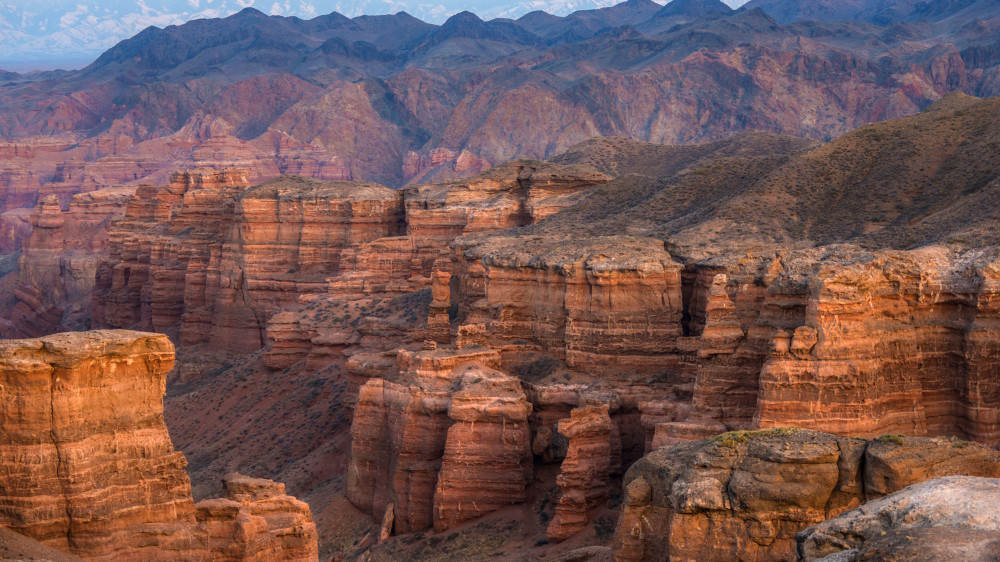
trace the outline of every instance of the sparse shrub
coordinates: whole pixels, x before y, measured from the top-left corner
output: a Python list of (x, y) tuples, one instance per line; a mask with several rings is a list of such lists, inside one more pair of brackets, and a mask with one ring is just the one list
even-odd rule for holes
[(897, 445), (904, 445), (904, 436), (900, 434), (885, 434), (878, 437), (877, 440), (883, 443), (893, 443)]
[(616, 522), (612, 517), (607, 514), (603, 514), (595, 520), (595, 532), (596, 536), (599, 540), (604, 541), (612, 536), (615, 530)]
[(794, 434), (798, 429), (790, 427), (782, 427), (772, 429), (749, 431), (744, 430), (727, 432), (712, 438), (712, 442), (720, 447), (735, 448), (738, 444), (742, 444), (752, 439), (771, 436), (788, 436)]
[(523, 380), (530, 382), (534, 382), (552, 374), (561, 364), (558, 360), (550, 356), (542, 356), (535, 360), (514, 368), (514, 374)]

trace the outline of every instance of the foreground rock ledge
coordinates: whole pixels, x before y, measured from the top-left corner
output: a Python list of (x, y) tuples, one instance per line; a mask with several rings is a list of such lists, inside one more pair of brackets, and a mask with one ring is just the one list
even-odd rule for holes
[(922, 482), (843, 514), (833, 519), (807, 529), (796, 536), (799, 560), (851, 562), (858, 560), (932, 560), (991, 561), (1000, 559), (1000, 479), (955, 476)]
[(646, 560), (689, 560), (710, 561), (795, 559), (796, 533), (855, 507), (924, 480), (955, 475), (1000, 478), (1000, 452), (991, 448), (959, 440), (888, 436), (870, 441), (793, 428), (780, 428), (771, 430), (725, 433), (713, 438), (659, 448), (636, 462), (628, 471), (623, 482), (625, 497), (615, 536), (614, 559), (619, 562)]
[(174, 450), (163, 419), (162, 399), (166, 374), (174, 367), (174, 347), (165, 335), (115, 330), (57, 334), (37, 339), (0, 341), (0, 467), (0, 524), (46, 545), (90, 560), (317, 560), (317, 532), (307, 505), (284, 494), (283, 484), (232, 475), (226, 477), (227, 498), (194, 504), (183, 454)]

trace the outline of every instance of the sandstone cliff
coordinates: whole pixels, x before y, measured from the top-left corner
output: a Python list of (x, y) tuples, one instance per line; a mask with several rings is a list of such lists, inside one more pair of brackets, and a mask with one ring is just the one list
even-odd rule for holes
[[(636, 463), (624, 478), (625, 498), (615, 537), (614, 560), (654, 560), (679, 559), (718, 560), (784, 560), (795, 556), (795, 533), (851, 508), (919, 481), (958, 474), (993, 477), (1000, 474), (1000, 452), (982, 446), (952, 440), (890, 437), (869, 441), (798, 429), (784, 428), (757, 432), (735, 432), (654, 451)], [(879, 500), (859, 508), (866, 514), (893, 500)], [(907, 475), (899, 480), (890, 478), (891, 473)], [(887, 465), (878, 460), (893, 457)]]
[[(514, 161), (468, 180), (412, 188), (400, 193), (374, 184), (325, 182), (288, 176), (249, 188), (247, 172), (197, 170), (177, 175), (163, 188), (141, 187), (129, 201), (124, 218), (111, 227), (108, 256), (100, 261), (94, 295), (94, 322), (100, 326), (157, 330), (175, 336), (183, 347), (211, 343), (212, 352), (237, 353), (255, 351), (274, 339), (279, 349), (271, 356), (273, 365), (287, 366), (310, 351), (309, 336), (298, 335), (296, 315), (278, 315), (270, 328), (268, 322), (274, 314), (297, 305), (303, 297), (325, 294), (355, 299), (388, 294), (398, 294), (428, 287), (435, 262), (448, 253), (447, 245), (459, 235), (529, 224), (575, 202), (587, 189), (611, 179), (586, 166)], [(301, 346), (296, 353), (283, 345)]]
[[(162, 405), (166, 374), (174, 365), (173, 345), (162, 335), (121, 331), (96, 331), (53, 335), (33, 340), (6, 340), (0, 343), (0, 416), (3, 420), (0, 447), (5, 472), (0, 478), (1, 502), (5, 507), (1, 523), (48, 546), (93, 560), (139, 559), (150, 560), (263, 560), (279, 558), (305, 560), (316, 559), (316, 532), (307, 506), (283, 494), (282, 485), (264, 481), (230, 480), (230, 490), (223, 511), (210, 509), (214, 503), (194, 505), (184, 455), (174, 449), (163, 420)], [(233, 542), (244, 539), (252, 544), (233, 547)], [(236, 527), (248, 529), (234, 534)]]
[(497, 352), (475, 350), (467, 352), (442, 351), (400, 352), (398, 359), (401, 371), (399, 384), (376, 378), (362, 386), (352, 427), (351, 463), (349, 467), (347, 497), (364, 512), (380, 517), (389, 509), (393, 509), (396, 532), (407, 533), (434, 527), (438, 532), (507, 505), (524, 501), (525, 486), (532, 476), (531, 454), (527, 418), (531, 409), (517, 380), (489, 367), (500, 365)]
[(400, 228), (401, 203), (397, 193), (380, 186), (286, 178), (248, 187), (247, 172), (235, 170), (224, 172), (198, 172), (175, 175), (171, 183), (161, 189), (143, 188), (131, 199), (124, 219), (112, 228), (110, 255), (99, 268), (95, 298), (95, 320), (99, 325), (153, 329), (177, 335), (181, 344), (213, 343), (215, 352), (248, 352), (264, 346), (266, 320), (273, 313), (298, 302), (298, 296), (325, 291), (327, 277), (339, 273), (342, 250), (352, 245), (393, 234)]

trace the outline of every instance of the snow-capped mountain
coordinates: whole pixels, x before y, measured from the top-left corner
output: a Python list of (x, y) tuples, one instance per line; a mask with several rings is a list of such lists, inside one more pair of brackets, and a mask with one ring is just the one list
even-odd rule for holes
[[(472, 11), (485, 19), (501, 17), (515, 18), (532, 11), (541, 10), (557, 15), (565, 15), (574, 11), (612, 6), (621, 0), (508, 0), (500, 2), (493, 0), (436, 0), (432, 1), (400, 0), (101, 0), (95, 3), (75, 0), (0, 0), (0, 68), (21, 71), (33, 68), (78, 67), (90, 62), (106, 49), (150, 26), (165, 27), (194, 19), (224, 17), (250, 6), (270, 15), (294, 16), (307, 19), (335, 11), (350, 17), (391, 13), (403, 11), (432, 23), (441, 23), (450, 16), (464, 10)], [(723, 0), (736, 8), (747, 0)]]

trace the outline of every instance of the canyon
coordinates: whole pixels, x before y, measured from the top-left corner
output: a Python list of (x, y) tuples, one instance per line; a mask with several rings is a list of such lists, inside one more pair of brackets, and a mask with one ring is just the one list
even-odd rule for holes
[[(846, 497), (786, 500), (822, 507), (765, 523), (765, 509), (684, 519), (661, 513), (662, 525), (678, 524), (678, 551), (717, 560), (752, 551), (773, 559), (792, 555), (795, 533), (875, 497), (908, 485), (950, 473), (996, 477), (997, 458), (986, 453), (1000, 444), (1000, 385), (996, 379), (997, 256), (990, 208), (967, 213), (996, 190), (996, 102), (952, 95), (919, 115), (863, 128), (826, 144), (758, 133), (701, 145), (665, 146), (618, 139), (589, 140), (551, 161), (513, 160), (472, 177), (391, 190), (376, 184), (286, 176), (254, 185), (246, 171), (199, 169), (176, 175), (163, 187), (142, 186), (126, 198), (123, 214), (101, 226), (107, 241), (95, 257), (91, 318), (96, 326), (162, 331), (177, 340), (180, 364), (165, 403), (173, 440), (196, 460), (190, 468), (199, 497), (218, 494), (220, 476), (238, 470), (286, 481), (333, 533), (322, 540), (327, 554), (407, 556), (431, 539), (395, 543), (391, 537), (454, 532), (526, 510), (520, 533), (503, 546), (512, 557), (610, 544), (616, 501), (628, 521), (631, 473), (667, 449), (725, 433), (795, 426), (800, 437), (828, 430), (823, 451), (864, 442), (844, 439), (897, 435), (939, 464), (878, 484), (840, 483)], [(855, 208), (858, 186), (877, 179), (886, 194), (905, 187), (915, 205), (936, 210), (914, 219), (906, 208)], [(699, 533), (717, 524), (731, 530), (735, 546), (706, 551)], [(905, 174), (906, 154), (941, 144), (941, 131), (957, 130), (933, 162), (919, 161)], [(789, 208), (853, 225), (798, 224), (781, 213)], [(667, 546), (616, 546), (615, 556), (641, 559)], [(851, 450), (873, 471), (881, 441)], [(958, 199), (940, 196), (941, 185), (978, 185)], [(41, 205), (31, 216), (73, 216)], [(796, 186), (803, 177), (815, 182), (808, 193)], [(919, 441), (942, 434), (962, 441)], [(763, 461), (725, 457), (742, 466)], [(888, 161), (899, 177), (882, 177)], [(788, 205), (753, 206), (769, 198)], [(720, 197), (735, 181), (744, 186)]]
[(485, 22), (466, 12), (434, 27), (407, 16), (272, 18), (250, 9), (228, 18), (144, 31), (81, 71), (12, 77), (0, 87), (0, 168), (0, 452), (11, 469), (0, 478), (1, 545), (36, 544), (86, 559), (339, 560), (439, 559), (706, 560), (862, 559), (902, 548), (913, 525), (884, 523), (889, 513), (927, 511), (917, 543), (990, 556), (992, 520), (966, 525), (968, 512), (996, 510), (967, 494), (993, 494), (1000, 471), (1000, 206), (1000, 105), (993, 43), (1000, 16), (980, 0), (933, 11), (927, 6), (874, 7), (856, 20), (760, 0), (737, 12), (708, 1), (676, 0), (664, 7), (632, 0), (619, 6), (558, 18), (542, 15)]

